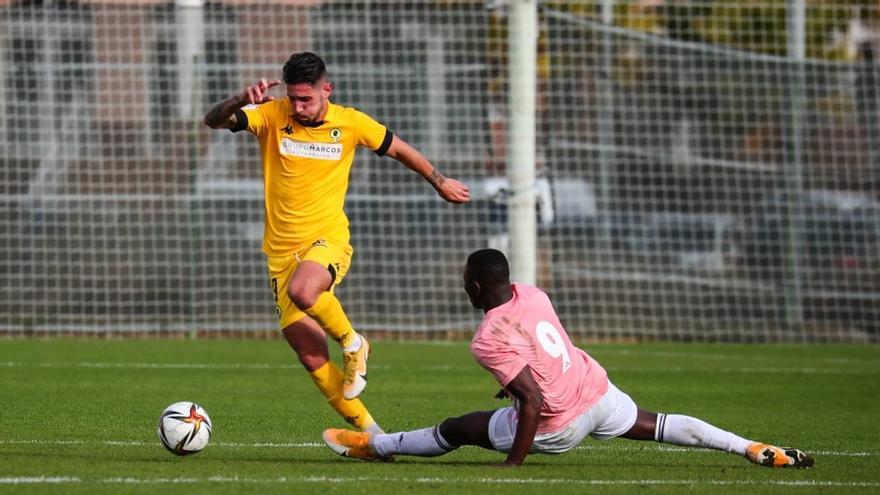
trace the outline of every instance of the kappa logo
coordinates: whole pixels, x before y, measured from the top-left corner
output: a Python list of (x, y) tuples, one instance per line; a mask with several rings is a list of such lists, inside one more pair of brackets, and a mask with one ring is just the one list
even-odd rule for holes
[(312, 243), (311, 247), (327, 247), (327, 243), (326, 240), (322, 239), (319, 239)]
[(289, 123), (288, 125), (279, 129), (286, 135), (292, 135), (293, 133), (293, 129)]

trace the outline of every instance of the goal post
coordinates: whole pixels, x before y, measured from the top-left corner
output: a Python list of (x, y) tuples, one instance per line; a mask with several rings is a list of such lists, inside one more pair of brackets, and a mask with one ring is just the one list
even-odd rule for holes
[(536, 114), (538, 19), (537, 0), (514, 0), (510, 6), (508, 34), (509, 56), (509, 114), (508, 118), (509, 140), (508, 170), (507, 174), (510, 191), (508, 204), (510, 241), (509, 257), (512, 279), (531, 284), (536, 282), (537, 266), (537, 225), (535, 212), (536, 204)]

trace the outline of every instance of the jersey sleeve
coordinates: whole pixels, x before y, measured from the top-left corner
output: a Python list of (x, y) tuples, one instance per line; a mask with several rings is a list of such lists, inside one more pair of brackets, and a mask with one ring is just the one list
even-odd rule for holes
[(494, 376), (502, 387), (506, 387), (528, 364), (526, 360), (516, 352), (509, 343), (490, 338), (482, 338), (471, 343), (471, 352), (477, 362)]
[(264, 107), (267, 105), (246, 105), (235, 112), (237, 125), (229, 130), (235, 132), (239, 132), (245, 129), (257, 136), (263, 135), (268, 128), (268, 119)]
[(383, 125), (364, 113), (355, 109), (354, 118), (355, 126), (357, 130), (358, 141), (358, 145), (366, 147), (373, 151), (378, 155), (382, 156), (387, 152), (393, 138), (393, 134)]

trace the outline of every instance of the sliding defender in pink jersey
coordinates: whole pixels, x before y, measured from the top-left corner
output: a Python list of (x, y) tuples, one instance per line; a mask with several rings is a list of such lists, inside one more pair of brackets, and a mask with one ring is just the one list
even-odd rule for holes
[(772, 467), (811, 467), (814, 463), (813, 458), (798, 450), (748, 440), (689, 416), (651, 412), (638, 408), (634, 401), (610, 382), (604, 368), (586, 353), (572, 344), (547, 295), (537, 287), (510, 283), (508, 261), (501, 251), (485, 249), (472, 253), (468, 258), (463, 277), (465, 290), (473, 306), (484, 311), (485, 316), (471, 342), (470, 350), (476, 361), (495, 377), (502, 389), (498, 397), (509, 396), (514, 405), (493, 411), (474, 412), (446, 420), (437, 425), (417, 430), (387, 434), (374, 434), (341, 429), (329, 429), (324, 432), (324, 440), (330, 448), (340, 455), (368, 460), (386, 460), (395, 455), (436, 456), (445, 454), (463, 445), (474, 445), (508, 454), (502, 466), (520, 466), (529, 453), (559, 454), (575, 448), (588, 435), (601, 441), (617, 437), (715, 449), (738, 454), (757, 464)]

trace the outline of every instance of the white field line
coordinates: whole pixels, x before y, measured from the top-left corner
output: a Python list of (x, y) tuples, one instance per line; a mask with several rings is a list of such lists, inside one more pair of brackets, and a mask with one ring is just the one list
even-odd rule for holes
[(251, 477), (226, 476), (161, 478), (145, 478), (123, 477), (84, 479), (74, 476), (60, 476), (56, 477), (0, 477), (0, 484), (114, 484), (133, 485), (156, 484), (193, 484), (206, 483), (210, 484), (227, 483), (233, 484), (250, 483), (280, 483), (360, 484), (367, 482), (432, 484), (442, 483), (466, 485), (570, 485), (595, 486), (636, 485), (696, 486), (755, 486), (818, 487), (880, 487), (880, 482), (874, 481), (779, 480), (674, 480), (652, 479), (598, 479), (594, 480), (549, 478), (514, 478), (418, 477), (414, 478), (361, 476), (355, 477), (334, 477), (318, 476), (261, 478)]
[[(6, 361), (0, 363), (0, 367), (11, 368), (55, 368), (62, 369), (75, 368), (98, 369), (196, 369), (215, 370), (234, 369), (265, 370), (299, 369), (301, 365), (293, 364), (213, 363), (161, 363), (89, 362), (56, 363), (44, 362), (24, 362)], [(819, 368), (815, 367), (727, 367), (721, 368), (678, 366), (636, 367), (608, 366), (605, 370), (617, 372), (639, 372), (644, 373), (667, 372), (748, 374), (808, 374), (859, 375), (880, 373), (880, 370)], [(463, 365), (437, 365), (407, 366), (406, 370), (435, 371), (476, 371), (480, 369), (474, 364), (473, 366)], [(404, 369), (403, 367), (375, 364), (370, 368), (384, 370)]]
[[(595, 348), (595, 354), (601, 354), (606, 353), (627, 356), (635, 356), (640, 355), (689, 359), (703, 359), (730, 360), (730, 355), (722, 352), (714, 353), (658, 350), (647, 348), (640, 349), (636, 348), (618, 349), (620, 348)], [(874, 365), (878, 364), (878, 360), (866, 360), (857, 358), (837, 357), (817, 357), (814, 361), (823, 363), (843, 365), (865, 364)], [(589, 345), (583, 348), (590, 353)]]
[(63, 477), (32, 476), (30, 477), (0, 477), (0, 485), (5, 484), (58, 484), (79, 483), (83, 481), (78, 477), (63, 476)]
[(288, 369), (299, 368), (302, 366), (295, 364), (264, 364), (242, 363), (229, 363), (225, 364), (213, 363), (200, 364), (196, 363), (163, 363), (89, 362), (56, 363), (46, 362), (8, 362), (0, 362), (0, 367), (17, 368), (65, 368), (126, 369), (253, 369), (257, 370), (268, 369)]
[[(6, 440), (0, 439), (0, 445), (93, 445), (118, 446), (159, 446), (158, 440), (154, 442), (134, 440), (110, 440), (100, 441), (27, 439), (23, 440)], [(711, 449), (670, 446), (658, 446), (652, 443), (642, 446), (622, 444), (614, 445), (584, 445), (578, 446), (573, 450), (594, 451), (649, 452), (653, 450), (674, 453), (696, 453), (717, 452)], [(229, 442), (211, 442), (211, 447), (230, 448), (234, 449), (243, 448), (298, 449), (326, 448), (323, 442), (259, 442), (251, 443)], [(809, 450), (808, 452), (815, 456), (872, 457), (880, 457), (880, 451), (817, 451)]]

